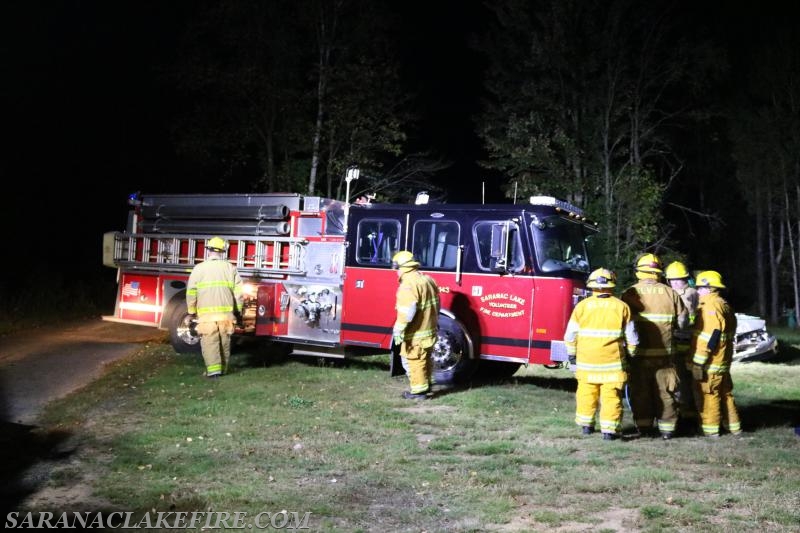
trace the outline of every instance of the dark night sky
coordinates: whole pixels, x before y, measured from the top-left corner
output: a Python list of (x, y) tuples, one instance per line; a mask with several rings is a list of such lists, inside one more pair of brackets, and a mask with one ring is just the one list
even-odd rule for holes
[[(454, 165), (445, 174), (446, 179), (462, 186), (451, 189), (450, 196), (453, 201), (480, 201), (481, 181), (491, 180), (476, 164), (476, 154), (480, 153), (480, 144), (475, 134), (471, 114), (478, 109), (482, 80), (483, 63), (479, 55), (470, 49), (468, 41), (472, 33), (482, 30), (482, 24), (486, 18), (480, 7), (480, 2), (451, 0), (435, 2), (423, 2), (416, 0), (404, 3), (405, 15), (409, 28), (403, 46), (409, 59), (404, 68), (406, 80), (413, 80), (412, 86), (420, 95), (426, 121), (423, 138), (416, 140), (422, 148), (433, 146), (453, 159)], [(487, 200), (502, 200), (495, 183), (487, 183), (488, 195)], [(463, 188), (465, 175), (470, 184)]]
[[(48, 254), (71, 259), (62, 267), (69, 273), (113, 275), (113, 270), (100, 266), (102, 232), (124, 228), (127, 194), (138, 189), (150, 192), (195, 192), (190, 176), (180, 174), (167, 136), (171, 98), (157, 83), (153, 69), (174, 47), (186, 10), (192, 10), (192, 2), (153, 0), (125, 1), (84, 0), (34, 1), (17, 0), (3, 3), (0, 9), (0, 51), (3, 71), (3, 157), (0, 163), (0, 178), (21, 191), (17, 196), (13, 191), (1, 211), (6, 230), (58, 236)], [(403, 6), (409, 23), (404, 43), (412, 60), (404, 67), (410, 84), (422, 90), (419, 105), (427, 112), (425, 134), (414, 142), (418, 147), (431, 146), (448, 154), (456, 164), (446, 176), (460, 186), (452, 199), (479, 201), (481, 180), (489, 180), (487, 200), (499, 200), (490, 180), (474, 163), (479, 147), (469, 118), (479, 99), (481, 61), (466, 48), (467, 35), (484, 21), (478, 0), (410, 1)], [(712, 20), (720, 16), (715, 30), (724, 38), (738, 39), (736, 20), (747, 20), (752, 13), (723, 11), (709, 6), (704, 15)], [(18, 259), (13, 265), (27, 270), (27, 262)]]
[[(135, 189), (148, 192), (196, 192), (190, 175), (180, 175), (166, 130), (169, 124), (170, 95), (158, 86), (154, 69), (172, 51), (190, 2), (164, 2), (159, 0), (110, 2), (100, 0), (24, 1), (5, 3), (2, 9), (2, 48), (5, 75), (4, 147), (6, 148), (0, 171), (5, 182), (16, 184), (21, 193), (7, 204), (1, 214), (8, 227), (57, 231), (62, 236), (52, 249), (60, 257), (75, 258), (68, 263), (86, 265), (93, 271), (100, 263), (102, 232), (123, 229), (127, 210), (125, 199)], [(410, 2), (405, 7), (407, 17), (425, 16), (409, 24), (409, 31), (405, 32), (409, 63), (404, 67), (411, 86), (421, 91), (420, 107), (427, 115), (424, 135), (413, 143), (421, 148), (432, 146), (456, 161), (446, 178), (473, 176), (479, 181), (480, 172), (471, 156), (478, 148), (469, 116), (477, 101), (480, 73), (474, 67), (477, 61), (465, 48), (472, 17), (467, 6), (477, 6), (477, 2)], [(472, 200), (479, 199), (480, 184), (473, 185)], [(66, 269), (85, 271), (83, 266), (62, 265)]]

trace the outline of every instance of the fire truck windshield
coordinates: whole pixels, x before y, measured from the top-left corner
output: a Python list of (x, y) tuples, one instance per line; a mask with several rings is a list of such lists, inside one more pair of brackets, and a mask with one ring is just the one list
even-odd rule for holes
[(535, 219), (531, 224), (531, 232), (533, 236), (539, 270), (546, 273), (568, 270), (585, 273), (590, 272), (590, 265), (586, 239), (593, 234), (581, 223), (558, 216), (552, 216), (542, 219)]

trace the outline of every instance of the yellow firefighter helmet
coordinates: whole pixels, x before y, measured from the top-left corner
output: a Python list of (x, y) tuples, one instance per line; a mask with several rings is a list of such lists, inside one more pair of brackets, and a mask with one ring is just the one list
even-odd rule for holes
[(587, 287), (591, 289), (599, 289), (612, 288), (616, 286), (616, 276), (613, 271), (603, 268), (599, 268), (591, 273), (587, 281)]
[(212, 251), (220, 252), (224, 252), (227, 248), (227, 242), (220, 237), (216, 236), (208, 240), (207, 244), (207, 248)]
[(408, 270), (419, 267), (420, 263), (416, 261), (412, 253), (406, 250), (403, 250), (396, 252), (392, 259), (392, 267), (396, 269), (401, 269)]
[(697, 288), (715, 288), (724, 289), (727, 287), (723, 284), (721, 276), (717, 271), (710, 270), (701, 272), (697, 275), (695, 284)]
[(657, 274), (663, 273), (661, 260), (657, 256), (651, 253), (643, 253), (636, 259), (635, 270), (639, 272), (647, 272)]
[(684, 279), (689, 277), (690, 275), (684, 263), (678, 261), (674, 261), (668, 265), (665, 270), (665, 279)]

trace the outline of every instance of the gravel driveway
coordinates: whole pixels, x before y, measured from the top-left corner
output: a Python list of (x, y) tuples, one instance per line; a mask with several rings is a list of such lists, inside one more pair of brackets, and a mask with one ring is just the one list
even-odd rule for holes
[(106, 364), (133, 353), (142, 342), (166, 340), (167, 332), (144, 326), (137, 326), (103, 321), (99, 318), (57, 326), (53, 328), (37, 328), (0, 337), (0, 421), (35, 426), (37, 418), (46, 404), (86, 385), (103, 374)]

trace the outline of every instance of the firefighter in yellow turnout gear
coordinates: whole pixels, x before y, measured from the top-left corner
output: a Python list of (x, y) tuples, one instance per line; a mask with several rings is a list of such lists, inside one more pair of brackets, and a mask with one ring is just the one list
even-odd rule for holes
[(660, 259), (652, 253), (641, 254), (635, 264), (635, 273), (638, 281), (624, 292), (621, 297), (630, 307), (634, 315), (635, 326), (639, 337), (638, 357), (630, 363), (629, 386), (631, 407), (636, 425), (641, 435), (655, 435), (654, 419), (663, 439), (669, 439), (673, 437), (678, 421), (678, 400), (680, 384), (675, 362), (675, 349), (673, 331), (687, 327), (688, 321), (688, 312), (679, 294), (670, 287), (660, 281), (663, 272)]
[(393, 267), (398, 270), (399, 284), (396, 295), (396, 320), (393, 327), (393, 339), (395, 344), (400, 346), (400, 354), (407, 362), (410, 390), (403, 393), (403, 398), (419, 400), (427, 398), (433, 381), (433, 362), (430, 355), (436, 342), (440, 304), (438, 285), (431, 277), (419, 271), (420, 264), (409, 251), (398, 251), (393, 258)]
[(734, 401), (732, 380), (730, 374), (730, 367), (732, 362), (737, 321), (734, 311), (725, 299), (719, 294), (719, 290), (726, 288), (719, 273), (715, 271), (706, 271), (698, 274), (696, 284), (699, 294), (699, 304), (691, 349), (692, 357), (690, 366), (694, 377), (694, 390), (700, 415), (702, 432), (705, 436), (718, 437), (721, 427), (727, 427), (731, 434), (738, 435), (742, 432), (740, 418)]
[(235, 266), (227, 261), (227, 242), (219, 237), (212, 237), (207, 243), (207, 259), (193, 267), (187, 285), (186, 300), (188, 313), (197, 316), (197, 331), (200, 336), (201, 349), (206, 369), (206, 377), (215, 378), (227, 372), (231, 349), (231, 336), (234, 331), (236, 317), (241, 311), (243, 303), (243, 282)]
[(632, 357), (637, 349), (638, 340), (629, 306), (611, 294), (616, 282), (616, 275), (608, 269), (600, 268), (591, 273), (587, 281), (587, 287), (592, 290), (592, 295), (580, 301), (573, 310), (566, 329), (564, 340), (571, 365), (576, 367), (577, 388), (575, 421), (582, 429), (582, 433), (586, 435), (595, 432), (595, 421), (599, 402), (599, 422), (604, 440), (613, 440), (621, 435), (623, 414), (622, 399), (626, 378), (626, 360), (629, 353)]
[(686, 367), (686, 360), (689, 355), (692, 336), (699, 300), (698, 290), (689, 284), (690, 274), (685, 264), (679, 261), (674, 261), (665, 267), (665, 277), (672, 289), (679, 294), (688, 312), (688, 322), (687, 326), (674, 332), (675, 346), (675, 362), (680, 381), (680, 385), (678, 401), (679, 405), (679, 417), (688, 420), (697, 418), (697, 410), (693, 395), (693, 377)]

